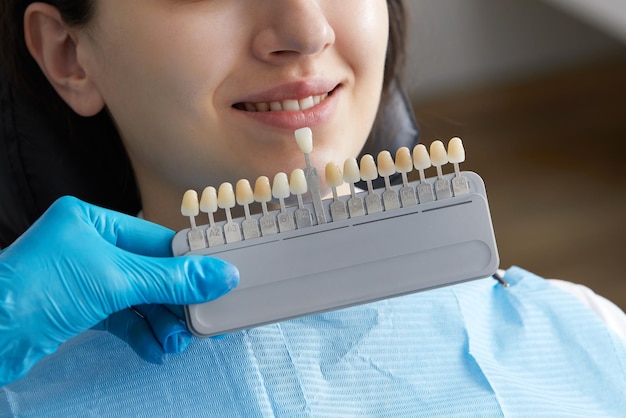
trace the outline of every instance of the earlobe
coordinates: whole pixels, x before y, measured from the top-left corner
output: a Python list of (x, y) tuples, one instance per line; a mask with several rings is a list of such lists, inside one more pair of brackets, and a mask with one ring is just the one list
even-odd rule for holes
[(25, 39), (29, 51), (49, 81), (60, 96), (75, 112), (83, 116), (93, 116), (103, 109), (104, 101), (96, 86), (85, 71), (79, 59), (75, 35), (63, 21), (57, 8), (46, 3), (34, 2), (27, 7), (24, 17)]

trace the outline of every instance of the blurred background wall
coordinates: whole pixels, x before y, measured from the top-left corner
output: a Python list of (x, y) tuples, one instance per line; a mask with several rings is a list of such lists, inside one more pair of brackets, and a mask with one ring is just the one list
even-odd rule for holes
[(468, 159), (463, 168), (477, 172), (485, 179), (503, 268), (517, 264), (546, 277), (554, 277), (586, 284), (626, 309), (626, 50), (626, 0), (409, 0), (411, 24), (407, 80), (424, 143), (457, 135), (463, 137)]

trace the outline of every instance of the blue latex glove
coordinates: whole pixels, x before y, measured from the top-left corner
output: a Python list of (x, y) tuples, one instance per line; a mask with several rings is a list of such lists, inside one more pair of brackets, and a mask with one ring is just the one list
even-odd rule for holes
[(125, 340), (143, 358), (154, 363), (162, 362), (166, 354), (181, 352), (192, 338), (180, 318), (181, 306), (169, 307), (154, 304), (184, 305), (205, 302), (221, 296), (237, 285), (239, 280), (238, 272), (234, 266), (214, 258), (199, 256), (171, 257), (170, 247), (173, 231), (147, 221), (90, 205), (71, 197), (63, 197), (56, 201), (28, 231), (0, 254), (0, 386), (23, 377), (33, 365), (46, 355), (54, 352), (61, 343), (90, 328), (107, 330)]

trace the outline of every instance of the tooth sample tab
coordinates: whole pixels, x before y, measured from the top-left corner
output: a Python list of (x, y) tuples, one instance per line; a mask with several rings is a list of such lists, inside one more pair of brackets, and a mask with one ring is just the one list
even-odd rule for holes
[(279, 200), (280, 206), (280, 211), (277, 217), (280, 232), (285, 232), (295, 230), (295, 225), (294, 220), (291, 212), (286, 209), (284, 200), (290, 196), (290, 191), (288, 179), (286, 173), (280, 172), (275, 175), (272, 187), (272, 193), (273, 197)]
[(246, 179), (242, 179), (237, 182), (235, 187), (237, 204), (244, 207), (245, 218), (242, 222), (241, 227), (243, 234), (245, 240), (260, 237), (260, 233), (258, 221), (251, 217), (249, 205), (254, 202), (254, 196), (252, 188), (248, 180)]
[(278, 228), (275, 217), (268, 213), (267, 203), (271, 201), (272, 197), (272, 193), (269, 178), (265, 176), (261, 176), (256, 179), (254, 190), (254, 195), (255, 201), (260, 202), (261, 204), (263, 214), (259, 221), (263, 237), (264, 236), (272, 235), (278, 233)]
[(344, 183), (342, 171), (337, 164), (333, 162), (329, 162), (326, 166), (325, 173), (326, 184), (331, 188), (333, 196), (333, 200), (330, 204), (330, 211), (332, 220), (335, 221), (348, 219), (348, 215), (346, 206), (344, 202), (338, 198), (337, 188)]
[(327, 222), (320, 192), (320, 181), (315, 168), (311, 164), (309, 155), (312, 151), (312, 132), (310, 128), (306, 127), (295, 130), (294, 134), (297, 143), (305, 157), (306, 167), (304, 171), (307, 182), (311, 195), (316, 218), (318, 224), (324, 224)]
[(442, 166), (449, 162), (447, 153), (444, 145), (441, 141), (437, 140), (432, 142), (430, 148), (430, 156), (432, 164), (437, 170), (437, 179), (434, 185), (436, 197), (439, 200), (452, 197), (452, 191), (449, 182), (443, 178)]
[(360, 164), (360, 175), (362, 180), (366, 181), (368, 190), (368, 193), (365, 198), (365, 203), (368, 214), (383, 212), (381, 197), (374, 192), (372, 181), (378, 178), (378, 171), (373, 158), (370, 154), (366, 154), (361, 157)]
[(197, 192), (194, 190), (189, 190), (184, 193), (181, 205), (181, 212), (183, 216), (188, 216), (190, 221), (191, 228), (187, 235), (190, 248), (192, 251), (205, 248), (206, 244), (204, 234), (202, 230), (197, 228), (195, 218), (199, 213), (199, 205)]
[(401, 173), (403, 186), (401, 188), (399, 192), (401, 202), (403, 207), (415, 206), (418, 203), (415, 189), (409, 186), (408, 175), (413, 169), (413, 162), (411, 158), (411, 153), (409, 147), (401, 147), (396, 151), (395, 166), (397, 172)]
[(312, 226), (312, 216), (310, 210), (305, 207), (304, 204), (302, 195), (307, 192), (307, 184), (305, 175), (302, 169), (297, 168), (292, 171), (289, 181), (289, 185), (291, 194), (296, 196), (298, 201), (298, 209), (296, 209), (294, 213), (296, 222), (296, 227), (299, 229)]
[(385, 184), (385, 189), (382, 194), (382, 198), (384, 206), (384, 210), (398, 209), (400, 207), (400, 203), (398, 195), (391, 187), (390, 176), (396, 173), (395, 163), (389, 151), (384, 150), (378, 154), (377, 159), (378, 172), (381, 177), (383, 177)]
[(467, 178), (461, 175), (459, 164), (460, 163), (465, 161), (465, 152), (461, 138), (455, 137), (448, 142), (448, 156), (449, 162), (453, 164), (455, 173), (455, 176), (452, 180), (452, 185), (454, 196), (469, 194), (469, 186)]
[(227, 243), (241, 241), (241, 233), (239, 224), (233, 221), (232, 218), (231, 209), (235, 206), (236, 202), (235, 195), (232, 184), (224, 181), (219, 187), (217, 201), (218, 207), (225, 210), (227, 221), (224, 227), (224, 232)]
[(214, 217), (214, 213), (216, 213), (218, 209), (217, 200), (217, 191), (213, 186), (208, 186), (203, 190), (200, 202), (200, 210), (208, 215), (209, 222), (209, 226), (207, 229), (207, 239), (209, 247), (219, 246), (225, 244), (225, 240), (223, 230), (220, 226), (216, 225)]
[(363, 200), (359, 197), (356, 196), (355, 183), (359, 182), (361, 179), (359, 167), (356, 159), (352, 158), (345, 159), (343, 173), (344, 181), (349, 184), (350, 188), (351, 196), (348, 201), (348, 210), (351, 218), (357, 217), (365, 215), (365, 208)]
[(423, 144), (419, 144), (414, 147), (413, 154), (413, 162), (415, 169), (417, 169), (419, 173), (420, 182), (417, 187), (417, 193), (420, 203), (424, 203), (434, 201), (434, 196), (432, 187), (426, 180), (424, 170), (432, 166), (430, 157), (426, 148)]

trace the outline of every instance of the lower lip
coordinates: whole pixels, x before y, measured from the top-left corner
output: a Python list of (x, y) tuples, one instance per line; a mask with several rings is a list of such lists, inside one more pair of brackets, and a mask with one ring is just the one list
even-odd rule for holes
[(324, 100), (317, 105), (303, 111), (277, 111), (255, 112), (246, 111), (233, 108), (239, 114), (252, 119), (263, 124), (277, 128), (292, 131), (304, 127), (314, 128), (323, 124), (330, 120), (338, 104), (339, 94), (341, 89), (338, 87)]

